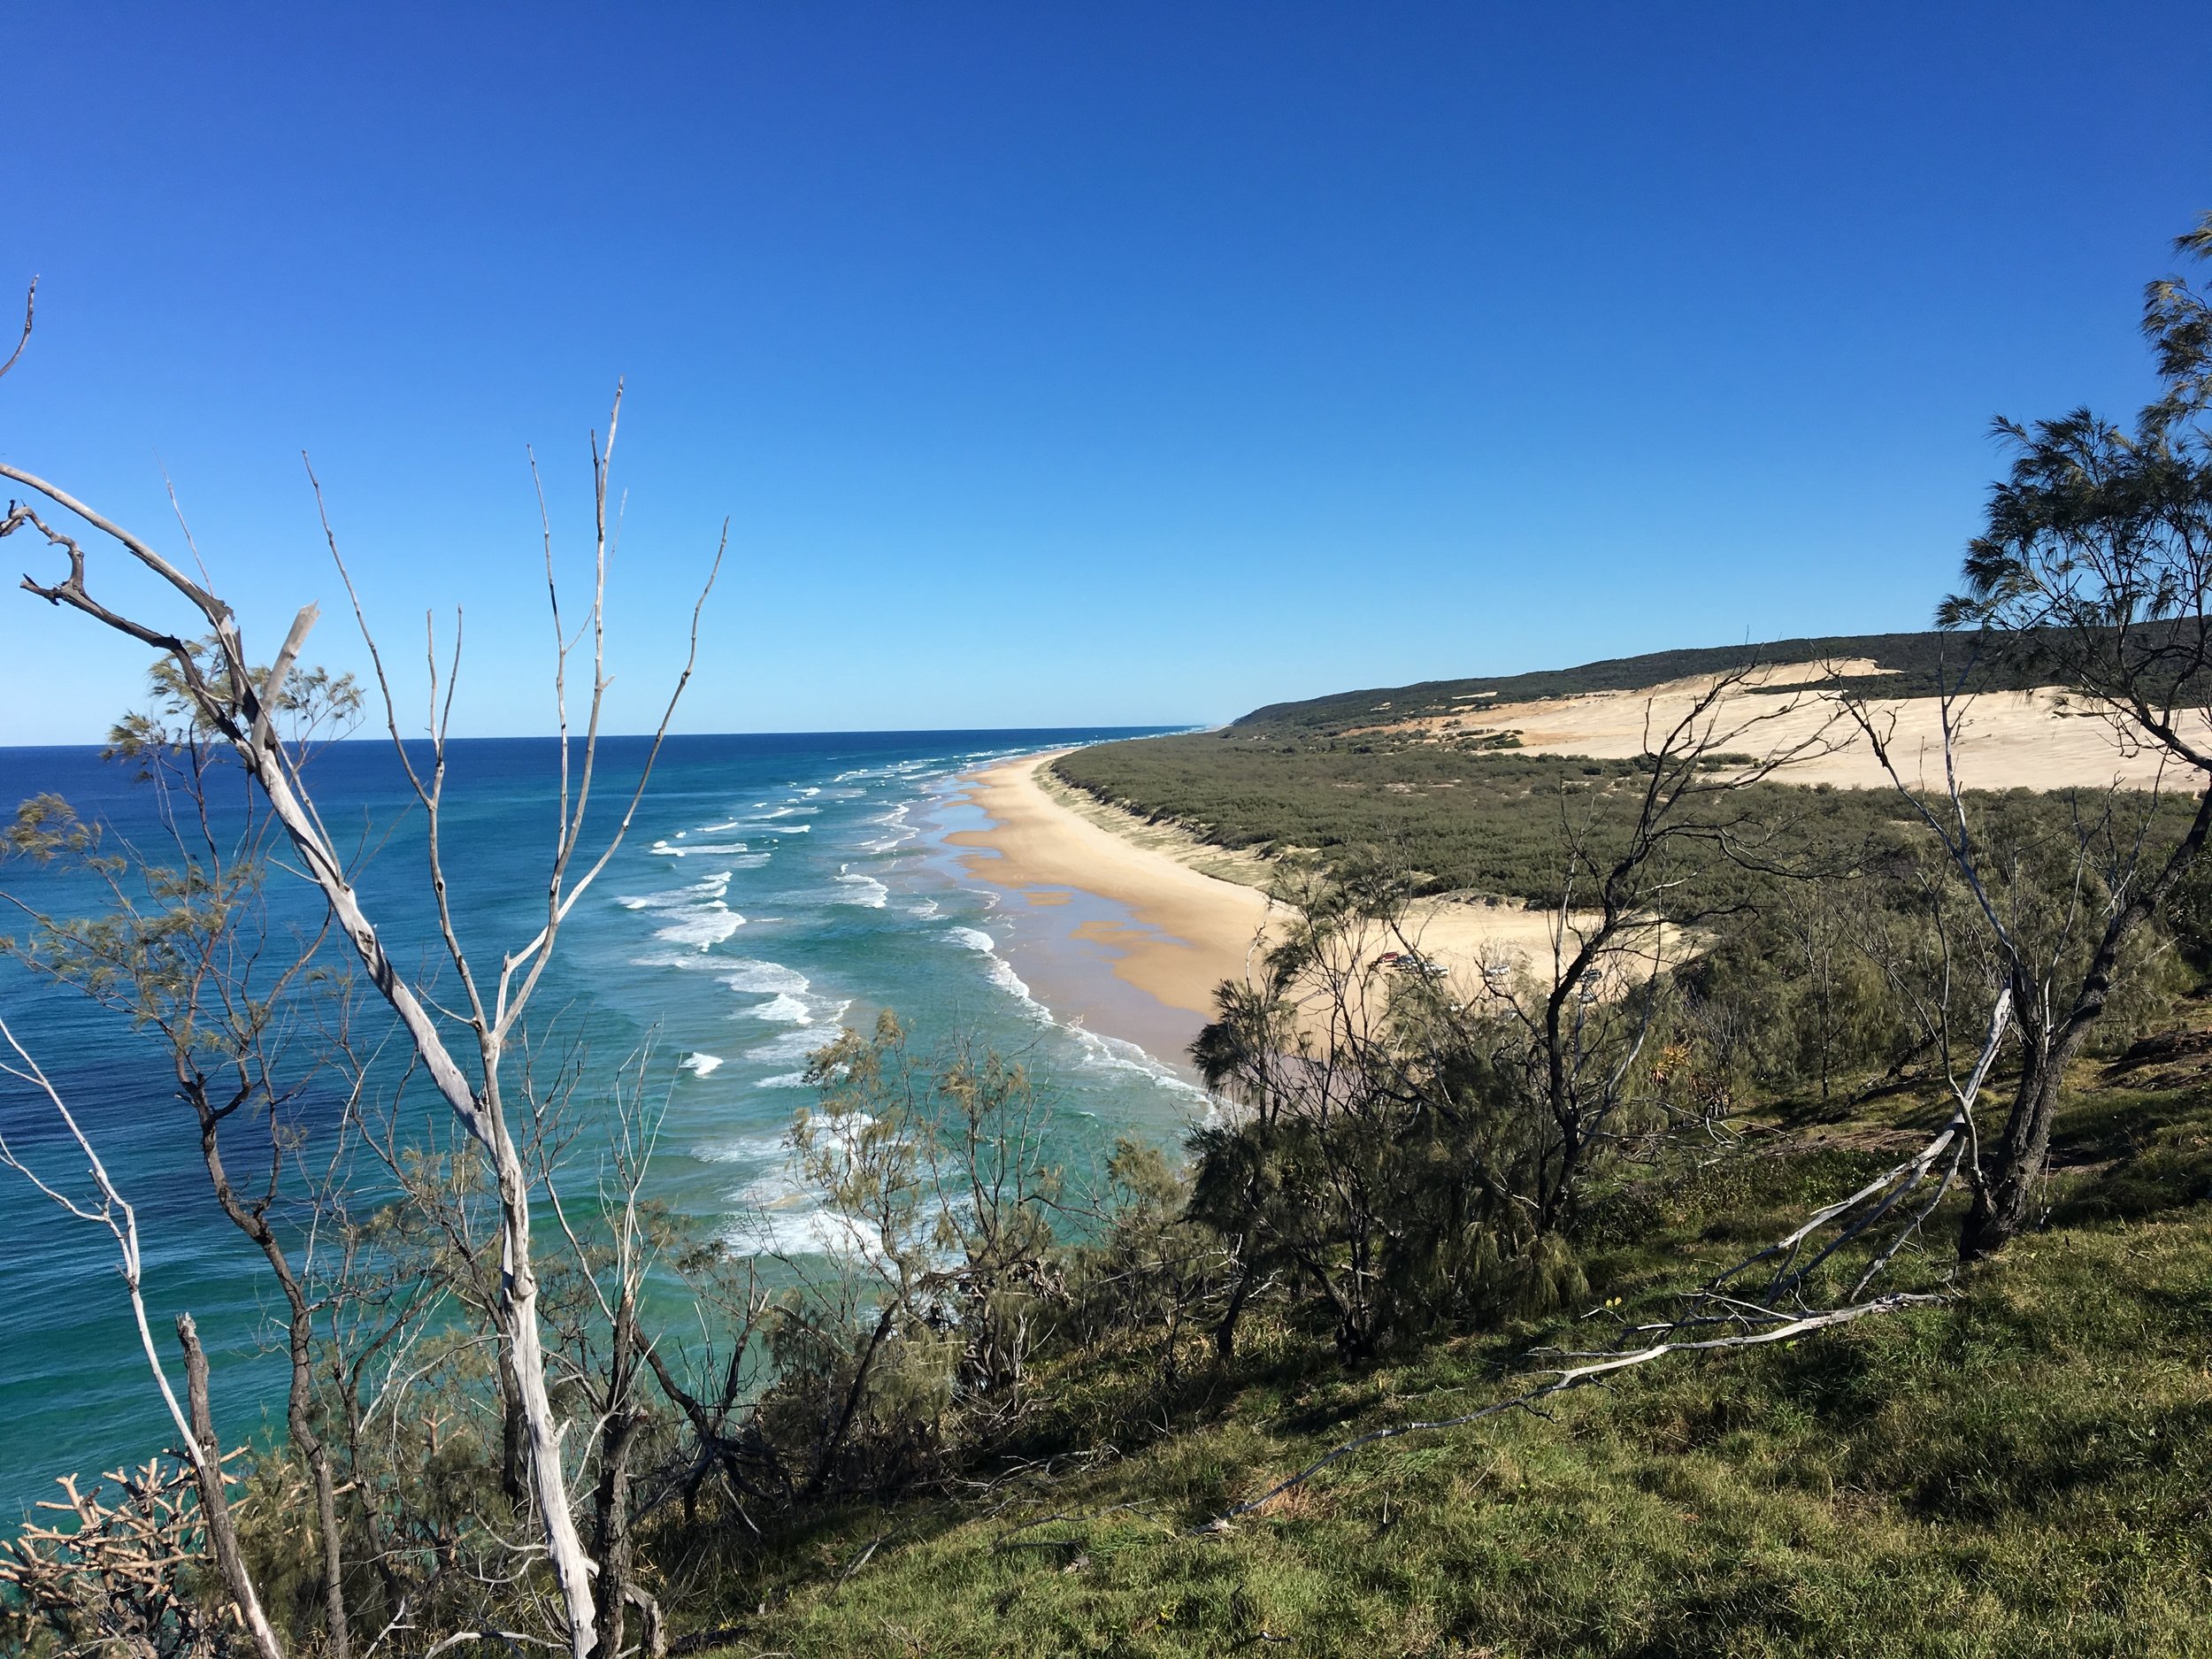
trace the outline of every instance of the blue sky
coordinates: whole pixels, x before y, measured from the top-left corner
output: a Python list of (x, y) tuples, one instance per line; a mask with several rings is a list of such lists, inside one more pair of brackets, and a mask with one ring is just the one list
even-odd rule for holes
[[(695, 583), (726, 513), (732, 546), (686, 728), (762, 730), (1217, 720), (1284, 696), (1732, 640), (1924, 626), (1996, 469), (1988, 418), (2135, 405), (2149, 385), (2133, 319), (2172, 236), (2212, 204), (2212, 8), (1112, 4), (18, 8), (11, 14), (0, 288), (42, 275), (39, 334), (0, 392), (0, 450), (182, 550), (161, 480), (173, 479), (204, 558), (266, 649), (298, 603), (323, 601), (322, 658), (358, 665), (298, 461), (311, 450), (377, 624), (411, 664), (427, 607), (465, 607), (471, 646), (456, 725), (480, 734), (546, 730), (548, 642), (526, 442), (547, 465), (565, 555), (581, 555), (589, 430), (628, 376), (617, 480), (629, 494), (613, 600), (617, 728), (651, 724)], [(134, 695), (144, 653), (19, 595), (0, 598), (0, 742), (88, 741)]]

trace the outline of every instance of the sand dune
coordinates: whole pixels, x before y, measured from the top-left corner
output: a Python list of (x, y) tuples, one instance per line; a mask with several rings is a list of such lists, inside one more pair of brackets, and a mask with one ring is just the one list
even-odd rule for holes
[[(2162, 756), (2129, 741), (2109, 719), (2050, 690), (1984, 694), (1961, 705), (1956, 758), (1962, 784), (1984, 788), (2147, 786), (2161, 779)], [(1504, 705), (1471, 701), (1464, 711), (1370, 729), (1447, 735), (1516, 733), (1523, 751), (1625, 758), (1645, 752), (1678, 723), (1714, 682), (1701, 676), (1641, 691), (1596, 693)], [(1772, 672), (1718, 710), (1715, 733), (1724, 749), (1764, 755), (1807, 743), (1809, 751), (1778, 775), (1788, 782), (1862, 787), (1886, 787), (1887, 780), (1870, 746), (1831, 697), (1814, 693), (1778, 691), (1824, 670), (1801, 665)], [(1867, 705), (1907, 780), (1940, 787), (1943, 773), (1939, 703), (1932, 698), (1874, 700)], [(2188, 787), (2192, 776), (2163, 763), (2164, 780)], [(2185, 729), (2202, 737), (2212, 728), (2200, 715), (2185, 722)], [(1844, 672), (1866, 672), (1871, 664), (1837, 664)]]
[[(1218, 984), (1245, 976), (1280, 918), (1263, 891), (1271, 869), (1263, 859), (1205, 846), (1192, 836), (1101, 804), (1050, 780), (1043, 771), (1060, 751), (995, 766), (965, 781), (993, 827), (951, 835), (970, 875), (1046, 905), (1073, 888), (1127, 906), (1131, 923), (1085, 922), (1074, 935), (1108, 949), (1117, 977), (1171, 1008), (1209, 1016)], [(2124, 739), (2109, 720), (2068, 705), (2060, 693), (1985, 694), (1963, 708), (1956, 752), (1962, 782), (1984, 788), (2193, 785), (2193, 776)], [(1621, 758), (1642, 753), (1685, 716), (1713, 681), (1701, 677), (1634, 693), (1601, 693), (1502, 706), (1471, 706), (1459, 717), (1432, 717), (1373, 729), (1448, 733), (1516, 731), (1525, 750)], [(1804, 752), (1778, 776), (1794, 783), (1886, 788), (1889, 783), (1859, 727), (1828, 696), (1780, 689), (1820, 670), (1778, 669), (1757, 690), (1737, 695), (1716, 713), (1714, 740), (1724, 750), (1766, 755), (1801, 746)], [(1407, 921), (1408, 937), (1471, 993), (1482, 962), (1500, 954), (1549, 962), (1554, 918), (1512, 905), (1435, 899), (1415, 905)], [(1874, 701), (1867, 708), (1907, 778), (1939, 788), (1944, 775), (1938, 706), (1932, 699)]]

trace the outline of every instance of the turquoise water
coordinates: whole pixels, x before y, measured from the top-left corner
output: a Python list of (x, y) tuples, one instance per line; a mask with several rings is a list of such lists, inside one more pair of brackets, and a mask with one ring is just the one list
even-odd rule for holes
[[(1071, 1159), (1122, 1133), (1179, 1138), (1206, 1103), (1186, 1073), (1123, 1039), (1133, 1035), (1171, 1057), (1178, 1018), (1111, 979), (1106, 952), (1066, 939), (1084, 918), (1129, 919), (1087, 895), (1047, 910), (1014, 904), (969, 872), (943, 837), (984, 821), (957, 794), (958, 775), (987, 759), (1131, 733), (1093, 730), (680, 738), (670, 741), (626, 844), (572, 916), (533, 1020), (557, 1041), (580, 1037), (593, 1085), (651, 1039), (654, 1098), (666, 1102), (651, 1191), (705, 1225), (803, 1250), (820, 1224), (787, 1169), (782, 1131), (810, 1094), (799, 1083), (805, 1056), (838, 1029), (894, 1007), (924, 1043), (963, 1034), (1021, 1056), (1041, 1079)], [(218, 1418), (227, 1439), (259, 1430), (280, 1403), (281, 1365), (269, 1351), (274, 1286), (210, 1197), (188, 1109), (174, 1097), (165, 1048), (126, 1022), (0, 964), (0, 1010), (76, 1109), (141, 1218), (157, 1338), (188, 1309), (211, 1339)], [(12, 1517), (63, 1471), (103, 1470), (157, 1450), (166, 1439), (104, 1234), (68, 1220), (11, 1171), (0, 1173), (0, 1516)], [(444, 823), (445, 855), (462, 938), (481, 964), (528, 939), (541, 910), (557, 771), (550, 741), (518, 740), (454, 744)], [(422, 879), (421, 827), (388, 745), (352, 742), (326, 751), (309, 774), (327, 823), (380, 849), (358, 883), (396, 959), (434, 965), (440, 953)], [(0, 795), (7, 804), (52, 789), (150, 851), (162, 834), (156, 792), (86, 749), (0, 749)], [(0, 1125), (26, 1157), (67, 1180), (81, 1169), (35, 1096), (0, 1079)], [(94, 895), (53, 872), (0, 864), (0, 890), (58, 913), (81, 913)], [(644, 751), (635, 739), (608, 743), (597, 799), (611, 826)], [(289, 883), (276, 899), (303, 921), (316, 912)], [(233, 1170), (249, 1164), (254, 1131), (240, 1128)]]

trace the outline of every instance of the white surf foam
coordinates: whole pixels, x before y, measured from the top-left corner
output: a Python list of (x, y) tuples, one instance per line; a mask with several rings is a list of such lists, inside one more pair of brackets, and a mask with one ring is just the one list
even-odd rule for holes
[(772, 1023), (809, 1025), (813, 1022), (807, 1004), (797, 996), (788, 993), (782, 993), (762, 1003), (744, 1010), (753, 1018)]
[(864, 1260), (872, 1255), (868, 1243), (854, 1223), (800, 1194), (776, 1191), (772, 1183), (756, 1182), (746, 1187), (747, 1214), (731, 1225), (723, 1238), (733, 1248), (749, 1254), (795, 1256), (823, 1256), (845, 1260)]
[(1143, 1074), (1160, 1087), (1211, 1103), (1212, 1096), (1203, 1088), (1190, 1082), (1133, 1042), (1092, 1032), (1078, 1024), (1066, 1027), (1084, 1050), (1084, 1065), (1096, 1069)]
[(641, 968), (684, 970), (718, 969), (724, 965), (726, 959), (710, 954), (700, 948), (695, 947), (681, 952), (667, 950), (651, 951), (629, 959), (632, 966)]
[(806, 1059), (816, 1050), (826, 1046), (831, 1040), (827, 1033), (810, 1026), (796, 1028), (745, 1052), (747, 1059), (765, 1063), (787, 1063)]
[(680, 1064), (681, 1068), (691, 1071), (700, 1078), (709, 1077), (726, 1063), (722, 1057), (700, 1052), (686, 1055)]
[(810, 981), (803, 973), (780, 964), (755, 959), (737, 959), (717, 965), (727, 967), (721, 982), (733, 990), (744, 993), (798, 995), (809, 990)]
[(996, 955), (996, 941), (988, 933), (972, 927), (956, 926), (946, 931), (942, 937), (965, 949), (988, 956), (987, 977), (1024, 1006), (1025, 1016), (1046, 1024), (1053, 1023), (1048, 1010), (1035, 1000), (1026, 984), (1004, 959)]
[(1023, 1005), (1025, 1015), (1045, 1025), (1053, 1023), (1049, 1011), (1034, 999), (1028, 987), (1003, 958), (993, 955), (988, 968), (988, 976), (993, 982)]
[(726, 891), (733, 873), (726, 868), (687, 887), (639, 895), (622, 895), (616, 901), (626, 909), (635, 910), (649, 909), (661, 910), (678, 908), (721, 899)]
[(883, 883), (864, 874), (848, 871), (840, 874), (835, 879), (840, 885), (851, 888), (850, 892), (835, 896), (832, 902), (879, 909), (887, 903), (888, 890)]
[(703, 1144), (693, 1148), (693, 1156), (702, 1162), (715, 1164), (743, 1164), (757, 1165), (787, 1155), (784, 1133), (749, 1135)]
[(703, 953), (727, 938), (745, 923), (746, 918), (716, 900), (656, 931), (656, 937), (692, 947)]

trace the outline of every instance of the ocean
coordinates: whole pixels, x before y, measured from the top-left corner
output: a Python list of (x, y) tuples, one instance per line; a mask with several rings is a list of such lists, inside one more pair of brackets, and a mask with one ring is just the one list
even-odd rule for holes
[[(1118, 729), (680, 737), (669, 739), (625, 846), (570, 917), (531, 1024), (552, 1047), (580, 1041), (586, 1118), (619, 1064), (650, 1042), (649, 1097), (664, 1108), (649, 1194), (738, 1244), (805, 1251), (822, 1223), (788, 1171), (784, 1131), (803, 1104), (804, 1058), (847, 1024), (867, 1029), (880, 1009), (895, 1009), (921, 1047), (959, 1037), (1021, 1057), (1051, 1104), (1057, 1146), (1076, 1164), (1124, 1134), (1176, 1142), (1208, 1105), (1186, 1069), (1096, 1026), (1074, 990), (1048, 1007), (1024, 978), (1025, 918), (964, 868), (945, 836), (985, 822), (957, 794), (958, 777), (991, 759), (1141, 733)], [(280, 1425), (284, 1366), (273, 1344), (277, 1295), (258, 1257), (217, 1210), (163, 1043), (121, 1017), (0, 961), (0, 1011), (75, 1110), (141, 1219), (150, 1310), (165, 1344), (174, 1312), (192, 1311), (211, 1344), (219, 1428), (230, 1441)], [(160, 1450), (170, 1432), (140, 1355), (107, 1235), (64, 1215), (13, 1171), (0, 1170), (0, 1509), (11, 1521), (67, 1471), (90, 1476)], [(479, 740), (451, 744), (442, 841), (459, 933), (480, 967), (531, 937), (541, 912), (558, 773), (551, 740)], [(307, 774), (326, 822), (340, 839), (374, 851), (357, 883), (396, 961), (434, 970), (441, 956), (424, 873), (422, 821), (388, 743), (353, 741), (324, 750)], [(7, 805), (50, 791), (155, 857), (165, 836), (157, 789), (88, 749), (0, 749), (0, 795)], [(81, 1191), (82, 1167), (42, 1101), (0, 1078), (0, 1130), (27, 1163)], [(24, 907), (75, 916), (98, 902), (88, 882), (19, 859), (0, 864), (0, 891), (13, 899), (0, 933), (23, 933)], [(646, 749), (643, 739), (605, 741), (592, 817), (602, 833), (618, 819)], [(302, 883), (280, 873), (271, 883), (278, 919), (312, 924), (319, 911)], [(1056, 984), (1108, 986), (1102, 957), (1091, 979), (1063, 956), (1048, 965)], [(250, 1127), (235, 1129), (234, 1171), (255, 1142)]]

